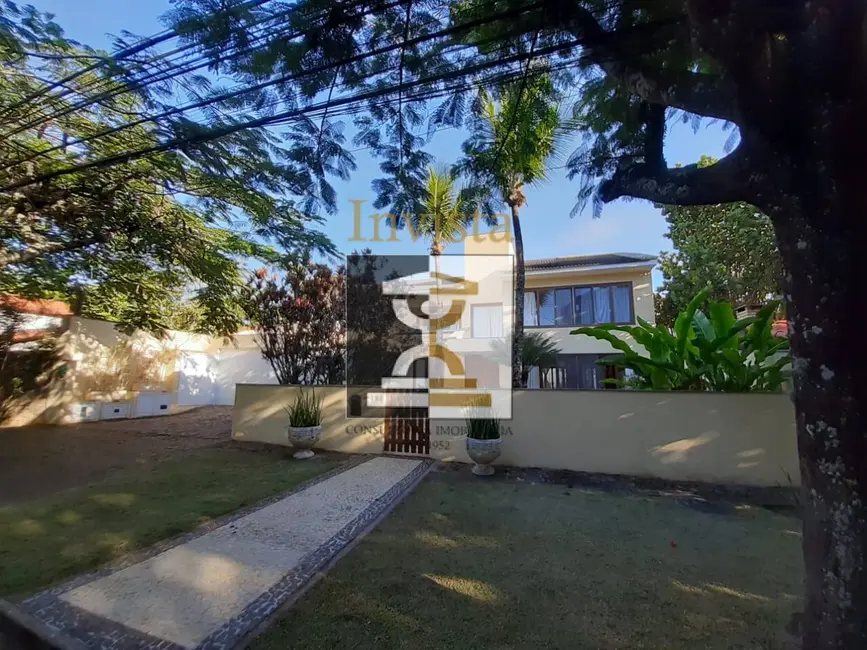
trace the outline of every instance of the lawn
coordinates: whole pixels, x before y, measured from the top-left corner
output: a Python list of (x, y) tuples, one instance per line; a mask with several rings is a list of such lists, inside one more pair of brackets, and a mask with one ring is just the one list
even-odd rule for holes
[(469, 481), (446, 475), (432, 475), (272, 628), (254, 641), (253, 650), (341, 648), (365, 649), (418, 648), (533, 648), (607, 649), (622, 648), (782, 648), (781, 633), (792, 612), (799, 607), (802, 576), (798, 519), (757, 508), (741, 507), (726, 514), (699, 512), (669, 498), (599, 492), (525, 483)]
[(277, 455), (227, 449), (209, 449), (180, 459), (165, 461), (152, 469), (132, 471), (86, 487), (63, 493), (51, 499), (0, 507), (0, 597), (17, 597), (91, 569), (100, 564), (169, 537), (191, 530), (216, 518), (276, 494), (289, 491), (301, 483), (338, 466), (345, 461), (322, 457), (306, 461), (296, 461)]

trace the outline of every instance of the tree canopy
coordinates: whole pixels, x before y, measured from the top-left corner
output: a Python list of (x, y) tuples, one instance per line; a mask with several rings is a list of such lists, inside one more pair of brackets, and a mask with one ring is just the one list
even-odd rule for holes
[[(782, 262), (783, 293), (790, 324), (798, 440), (804, 491), (805, 600), (803, 647), (862, 649), (867, 639), (867, 384), (862, 379), (867, 350), (858, 344), (863, 308), (862, 251), (867, 239), (867, 158), (860, 149), (867, 137), (864, 40), (867, 6), (862, 0), (441, 0), (299, 0), (290, 4), (273, 0), (178, 0), (168, 17), (169, 31), (147, 39), (123, 38), (111, 59), (38, 58), (37, 43), (63, 41), (58, 32), (26, 12), (17, 16), (4, 3), (1, 40), (34, 50), (21, 61), (79, 68), (0, 106), (1, 119), (14, 117), (3, 135), (11, 172), (0, 172), (0, 190), (8, 203), (23, 193), (25, 204), (3, 207), (2, 215), (52, 214), (68, 186), (87, 177), (94, 218), (118, 233), (119, 253), (81, 224), (74, 210), (59, 249), (73, 258), (101, 245), (112, 253), (106, 259), (130, 260), (131, 237), (149, 247), (128, 197), (115, 210), (99, 211), (113, 191), (122, 198), (142, 179), (118, 177), (122, 172), (172, 173), (208, 179), (225, 209), (213, 211), (222, 220), (235, 208), (247, 211), (255, 229), (279, 242), (287, 224), (273, 223), (270, 203), (238, 204), (266, 187), (297, 194), (301, 203), (281, 198), (278, 205), (299, 222), (299, 205), (328, 208), (333, 198), (326, 178), (350, 174), (353, 161), (344, 145), (342, 116), (353, 120), (354, 142), (380, 160), (376, 207), (417, 214), (430, 155), (424, 148), (438, 132), (464, 125), (479, 85), (492, 88), (531, 77), (539, 70), (551, 76), (557, 88), (576, 98), (572, 113), (584, 142), (567, 161), (580, 199), (593, 198), (596, 207), (622, 197), (678, 205), (753, 204), (771, 219)], [(664, 144), (671, 120), (714, 120), (737, 129), (733, 151), (712, 165), (667, 166)], [(46, 230), (28, 229), (31, 218), (11, 227), (3, 252), (21, 267), (51, 250), (46, 232), (64, 231), (66, 220)], [(135, 88), (123, 102), (144, 102), (146, 121), (121, 124), (106, 105), (122, 101), (92, 87), (64, 94), (92, 73)], [(177, 216), (159, 216), (179, 230), (189, 227), (203, 243), (213, 236), (228, 248), (252, 243), (224, 231), (200, 233)], [(74, 120), (105, 114), (102, 131), (63, 142), (64, 129), (75, 130)], [(11, 63), (4, 69), (4, 89), (29, 83)], [(208, 266), (178, 245), (178, 258), (199, 272)], [(270, 153), (270, 164), (250, 170), (247, 153)], [(163, 258), (155, 254), (137, 273), (149, 278)], [(216, 87), (201, 70), (233, 80), (231, 87)], [(67, 272), (60, 263), (47, 265), (46, 278)], [(75, 102), (76, 95), (84, 102), (68, 113), (54, 103)], [(114, 229), (115, 219), (130, 213), (131, 227)], [(88, 172), (112, 168), (101, 185)], [(46, 147), (36, 158), (17, 147)], [(226, 177), (232, 192), (218, 193)], [(185, 105), (175, 88), (184, 82)]]
[[(309, 182), (278, 138), (264, 130), (239, 132), (211, 145), (166, 152), (99, 169), (85, 169), (0, 194), (0, 292), (83, 300), (83, 314), (157, 331), (169, 326), (185, 291), (201, 313), (197, 328), (216, 333), (234, 333), (243, 317), (238, 300), (248, 257), (274, 263), (310, 250), (332, 254), (332, 244), (312, 227), (320, 221), (307, 188)], [(166, 125), (140, 123), (150, 104), (147, 93), (130, 92), (119, 79), (102, 69), (87, 71), (91, 61), (106, 56), (65, 39), (59, 27), (31, 9), (17, 10), (5, 7), (0, 54), (0, 185), (64, 166), (83, 156), (108, 156), (158, 142)], [(119, 93), (85, 107), (76, 105), (95, 87)], [(71, 91), (65, 96), (41, 93), (49, 82), (58, 82), (75, 75), (80, 76), (61, 85)], [(102, 137), (97, 135), (113, 128), (118, 132)]]
[[(657, 321), (671, 326), (677, 316), (689, 303), (693, 296), (705, 288), (709, 289), (708, 297), (712, 300), (729, 303), (737, 307), (744, 304), (763, 305), (773, 298), (779, 298), (782, 293), (782, 268), (770, 219), (750, 204), (741, 202), (702, 206), (659, 206), (669, 226), (667, 235), (675, 250), (661, 255), (660, 259), (663, 282), (657, 295)], [(703, 156), (700, 164), (713, 164), (713, 160)]]

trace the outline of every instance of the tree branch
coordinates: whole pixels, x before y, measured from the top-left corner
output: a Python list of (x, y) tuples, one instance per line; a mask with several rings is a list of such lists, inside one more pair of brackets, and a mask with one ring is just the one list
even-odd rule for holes
[(657, 169), (666, 167), (664, 155), (665, 115), (666, 109), (664, 105), (644, 103), (642, 107), (643, 119), (645, 126), (645, 139), (644, 143), (645, 163)]
[(613, 177), (601, 183), (597, 192), (598, 199), (606, 203), (621, 197), (628, 196), (665, 204), (682, 205), (704, 205), (742, 201), (750, 202), (748, 175), (741, 147), (713, 165), (701, 167), (695, 164), (676, 168), (657, 167), (649, 162), (626, 165), (615, 173)]
[(12, 265), (25, 264), (45, 255), (49, 255), (81, 249), (106, 240), (106, 234), (98, 233), (88, 237), (62, 242), (47, 242), (32, 245), (20, 250), (0, 250), (0, 269)]
[(676, 108), (698, 115), (737, 122), (739, 115), (734, 89), (721, 76), (697, 72), (654, 69), (645, 65), (636, 57), (629, 55), (620, 44), (620, 30), (605, 31), (590, 11), (575, 3), (568, 3), (570, 15), (567, 15), (567, 24), (571, 23), (571, 31), (585, 42), (585, 49), (588, 60), (596, 64), (625, 90), (650, 103)]

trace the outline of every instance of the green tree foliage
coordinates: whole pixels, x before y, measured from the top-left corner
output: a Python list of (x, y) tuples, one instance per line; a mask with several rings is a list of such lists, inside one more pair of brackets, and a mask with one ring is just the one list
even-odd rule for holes
[(524, 336), (521, 351), (521, 375), (522, 387), (526, 388), (528, 386), (530, 370), (534, 367), (541, 369), (557, 367), (557, 358), (561, 350), (548, 334), (536, 331), (532, 331)]
[[(549, 334), (538, 331), (532, 331), (525, 334), (521, 348), (521, 388), (528, 388), (530, 371), (535, 367), (541, 369), (557, 367), (557, 358), (561, 351), (559, 347), (553, 340)], [(508, 363), (511, 359), (513, 347), (505, 342), (494, 340), (492, 350), (492, 359), (499, 363)]]
[(523, 334), (525, 271), (524, 248), (520, 212), (526, 201), (523, 188), (546, 181), (549, 163), (562, 149), (564, 127), (560, 112), (559, 95), (550, 76), (541, 74), (495, 88), (493, 93), (481, 88), (473, 104), (470, 124), (471, 136), (463, 145), (463, 157), (456, 166), (460, 173), (468, 178), (470, 186), (476, 189), (477, 201), (484, 205), (503, 204), (509, 207), (515, 254), (515, 318), (513, 333), (513, 387), (522, 387), (521, 350)]
[[(693, 206), (658, 205), (670, 226), (667, 235), (676, 250), (661, 255), (660, 264), (664, 280), (657, 298), (657, 322), (672, 326), (678, 313), (686, 307), (694, 295), (705, 287), (709, 288), (709, 298), (719, 302), (729, 302), (736, 306), (743, 304), (764, 304), (770, 298), (781, 294), (782, 266), (774, 237), (773, 226), (768, 217), (746, 202)], [(704, 167), (713, 164), (713, 159), (703, 156), (699, 164)]]
[(334, 270), (323, 264), (309, 262), (288, 264), (278, 274), (259, 270), (251, 281), (246, 304), (248, 317), (255, 328), (262, 355), (269, 362), (281, 384), (339, 384), (345, 380), (345, 269)]
[[(673, 327), (651, 324), (639, 317), (637, 326), (611, 325), (578, 328), (572, 331), (573, 336), (583, 334), (609, 343), (622, 354), (601, 360), (597, 363), (632, 370), (636, 376), (626, 380), (605, 380), (609, 382), (640, 389), (745, 392), (779, 391), (788, 376), (787, 367), (791, 364), (788, 339), (773, 337), (772, 321), (777, 302), (769, 303), (754, 317), (736, 320), (732, 304), (709, 300), (707, 314), (699, 308), (708, 298), (708, 290), (703, 290), (695, 296), (677, 317)], [(646, 354), (636, 352), (617, 333), (628, 334), (645, 349)]]
[(0, 307), (0, 424), (8, 417), (16, 402), (38, 396), (50, 386), (54, 381), (65, 373), (66, 365), (59, 363), (61, 359), (55, 339), (51, 338), (25, 343), (16, 343), (16, 334), (20, 332), (22, 316), (7, 306)]
[[(354, 142), (379, 158), (382, 175), (373, 182), (378, 208), (390, 207), (394, 214), (418, 213), (430, 154), (424, 150), (437, 132), (464, 125), (478, 85), (492, 89), (548, 69), (558, 90), (577, 99), (573, 114), (584, 141), (568, 160), (571, 177), (580, 179), (579, 199), (593, 198), (595, 207), (620, 198), (638, 198), (662, 204), (709, 205), (746, 202), (771, 218), (783, 265), (784, 298), (791, 325), (798, 440), (805, 497), (804, 549), (806, 558), (804, 648), (862, 649), (867, 632), (867, 468), (864, 437), (867, 422), (866, 348), (855, 345), (863, 319), (853, 312), (863, 303), (862, 256), (867, 234), (867, 159), (860, 149), (867, 137), (864, 40), (867, 5), (861, 0), (677, 0), (577, 0), (570, 2), (495, 0), (434, 0), (430, 2), (301, 0), (293, 3), (178, 0), (168, 20), (217, 75), (233, 78), (239, 87), (232, 93), (193, 87), (191, 94), (206, 99), (207, 109), (165, 117), (154, 146), (125, 151), (120, 160), (131, 161), (152, 152), (189, 150), (197, 161), (219, 162), (219, 146), (203, 144), (219, 136), (267, 124), (284, 126), (290, 167), (303, 162), (304, 193), (314, 203), (329, 203), (321, 182), (331, 174), (348, 173), (337, 116), (351, 116), (358, 133)], [(734, 134), (732, 151), (713, 165), (668, 167), (664, 144), (673, 120), (720, 122)], [(77, 165), (107, 166), (119, 160), (94, 151), (77, 156)], [(55, 167), (2, 187), (9, 189), (54, 178), (65, 171)], [(138, 65), (128, 57), (110, 64), (121, 70)], [(148, 99), (154, 109), (171, 102), (153, 94)]]
[[(277, 137), (261, 129), (236, 134), (209, 145), (168, 152), (100, 169), (86, 169), (0, 194), (0, 291), (77, 300), (83, 293), (83, 314), (160, 332), (167, 325), (185, 287), (197, 287), (193, 301), (202, 314), (198, 328), (217, 333), (233, 333), (243, 317), (238, 301), (243, 284), (242, 263), (251, 256), (272, 264), (311, 249), (330, 254), (334, 249), (325, 237), (309, 227), (319, 220), (303, 206), (306, 181)], [(151, 103), (147, 95), (127, 92), (83, 109), (75, 109), (76, 100), (92, 87), (113, 89), (123, 83), (99, 68), (62, 84), (74, 90), (64, 97), (49, 93), (19, 108), (24, 99), (38, 94), (48, 84), (82, 71), (105, 54), (84, 49), (65, 39), (61, 30), (44, 15), (6, 3), (0, 27), (0, 183), (5, 184), (77, 161), (82, 155), (109, 156), (158, 142), (165, 123), (140, 123)], [(92, 139), (95, 134), (124, 126), (114, 135)], [(49, 123), (32, 119), (40, 113), (56, 115)]]
[(179, 331), (202, 332), (207, 332), (207, 324), (204, 310), (199, 303), (193, 300), (179, 300), (166, 316), (165, 324), (168, 329)]
[(409, 330), (398, 321), (391, 320), (389, 328), (384, 328), (382, 313), (394, 313), (393, 296), (382, 293), (382, 282), (399, 278), (394, 270), (386, 271), (389, 265), (387, 257), (373, 255), (369, 248), (347, 255), (347, 269), (348, 281), (346, 301), (347, 334), (346, 347), (347, 377), (352, 386), (381, 386), (381, 379), (392, 374), (396, 361), (403, 352), (417, 343), (415, 330)]
[(410, 216), (412, 228), (416, 235), (420, 235), (430, 240), (430, 255), (442, 255), (447, 242), (462, 240), (466, 233), (466, 224), (471, 217), (466, 213), (466, 207), (455, 176), (450, 170), (431, 166), (428, 171), (422, 212)]

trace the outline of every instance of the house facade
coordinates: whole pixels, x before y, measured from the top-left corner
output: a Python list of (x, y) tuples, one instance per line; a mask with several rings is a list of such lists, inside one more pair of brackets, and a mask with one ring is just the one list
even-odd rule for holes
[[(528, 387), (543, 389), (575, 389), (592, 390), (606, 388), (605, 378), (617, 378), (613, 370), (596, 364), (598, 360), (617, 352), (610, 344), (584, 335), (570, 335), (575, 328), (603, 324), (637, 324), (639, 318), (655, 324), (651, 271), (657, 262), (657, 256), (637, 253), (607, 253), (542, 259), (525, 260), (524, 333), (536, 331), (543, 333), (554, 342), (559, 350), (557, 365), (552, 368), (534, 368), (530, 374)], [(461, 324), (471, 338), (484, 337), (486, 332), (495, 333), (501, 330), (499, 317), (512, 318), (511, 301), (507, 299), (502, 307), (495, 304), (471, 304)], [(478, 238), (467, 238), (464, 243), (466, 255), (501, 255), (513, 252), (513, 245), (502, 235), (498, 238), (489, 234)], [(643, 349), (629, 337), (619, 333), (620, 337), (637, 350)], [(473, 264), (470, 257), (466, 263), (469, 271)]]

